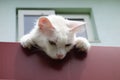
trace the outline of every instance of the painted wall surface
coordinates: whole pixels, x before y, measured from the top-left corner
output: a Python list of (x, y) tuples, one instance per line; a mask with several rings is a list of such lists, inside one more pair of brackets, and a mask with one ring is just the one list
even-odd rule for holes
[(120, 0), (65, 0), (67, 1), (63, 0), (0, 0), (0, 41), (8, 42), (15, 42), (16, 40), (16, 29), (17, 31), (16, 24), (16, 8), (92, 8), (94, 16), (96, 27), (98, 34), (98, 36), (101, 42), (99, 43), (91, 43), (94, 45), (114, 46), (120, 46), (120, 35), (119, 37), (120, 31)]

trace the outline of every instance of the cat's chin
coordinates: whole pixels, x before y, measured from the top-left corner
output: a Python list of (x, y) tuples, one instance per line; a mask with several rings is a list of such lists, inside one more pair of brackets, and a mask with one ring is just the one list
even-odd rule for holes
[(55, 60), (60, 60), (64, 59), (64, 57), (62, 58), (57, 58), (59, 57), (55, 58), (51, 58)]
[(65, 58), (63, 57), (59, 58), (56, 59), (61, 60)]
[(61, 60), (65, 58), (66, 57), (49, 57), (52, 59), (57, 60)]

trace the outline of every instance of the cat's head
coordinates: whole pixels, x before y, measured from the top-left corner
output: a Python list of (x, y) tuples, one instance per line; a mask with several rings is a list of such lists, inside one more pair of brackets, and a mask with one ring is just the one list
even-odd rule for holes
[(75, 33), (79, 31), (81, 27), (82, 26), (86, 23), (84, 22), (72, 21), (64, 19), (63, 17), (56, 15), (49, 15), (51, 16), (44, 17), (40, 17), (38, 20), (38, 25), (39, 29), (42, 34), (46, 38), (44, 46), (44, 50), (48, 56), (54, 59), (63, 59), (66, 55), (69, 50), (70, 52), (70, 50), (73, 46), (74, 45)]

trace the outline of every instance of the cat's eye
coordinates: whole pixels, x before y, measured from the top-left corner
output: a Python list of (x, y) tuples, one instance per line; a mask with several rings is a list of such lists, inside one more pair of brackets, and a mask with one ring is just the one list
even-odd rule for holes
[(66, 44), (65, 47), (67, 47), (71, 46), (71, 44)]
[(52, 41), (50, 41), (48, 42), (52, 45), (56, 45), (56, 43)]

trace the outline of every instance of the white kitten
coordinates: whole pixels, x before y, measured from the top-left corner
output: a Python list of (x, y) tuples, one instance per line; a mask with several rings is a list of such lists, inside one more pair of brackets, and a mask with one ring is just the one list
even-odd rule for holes
[(35, 46), (36, 44), (45, 51), (47, 55), (53, 59), (62, 59), (66, 56), (67, 52), (71, 50), (74, 45), (79, 48), (79, 49), (83, 51), (87, 51), (90, 47), (90, 45), (88, 41), (84, 38), (80, 37), (76, 37), (76, 32), (78, 32), (85, 23), (84, 22), (72, 21), (64, 19), (62, 16), (55, 15), (52, 15), (48, 16), (44, 16), (39, 18), (35, 26), (32, 31), (28, 34), (22, 37), (20, 41), (21, 45), (25, 48), (31, 48), (31, 46)]

